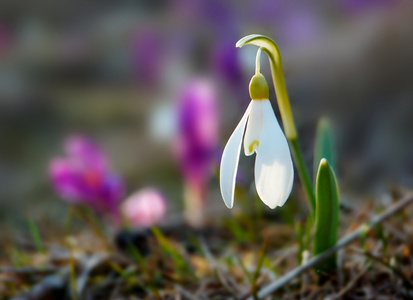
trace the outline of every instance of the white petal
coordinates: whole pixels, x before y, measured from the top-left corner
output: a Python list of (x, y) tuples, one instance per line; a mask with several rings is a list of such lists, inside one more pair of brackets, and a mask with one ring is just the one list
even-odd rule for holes
[(251, 109), (250, 116), (246, 128), (244, 140), (244, 152), (246, 156), (249, 156), (256, 152), (259, 146), (259, 141), (261, 133), (262, 126), (263, 124), (262, 119), (263, 121), (262, 100), (253, 100), (251, 104)]
[(271, 208), (278, 206), (283, 206), (290, 194), (292, 187), (294, 175), (293, 165), (289, 148), (287, 141), (279, 125), (269, 100), (261, 100), (263, 103), (263, 126), (260, 139), (260, 145), (257, 154), (255, 165), (255, 181), (257, 192), (262, 201)]
[(240, 151), (245, 128), (247, 121), (251, 108), (251, 102), (247, 108), (247, 109), (242, 118), (229, 139), (224, 149), (222, 156), (220, 168), (220, 186), (221, 192), (224, 202), (228, 208), (232, 208), (234, 200), (235, 183), (238, 166)]

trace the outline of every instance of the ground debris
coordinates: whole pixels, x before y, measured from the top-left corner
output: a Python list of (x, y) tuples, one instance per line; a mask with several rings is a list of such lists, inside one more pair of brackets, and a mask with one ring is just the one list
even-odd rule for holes
[[(77, 300), (154, 299), (248, 299), (257, 291), (271, 283), (288, 271), (297, 267), (298, 248), (294, 238), (294, 230), (292, 226), (274, 224), (271, 220), (260, 220), (260, 228), (254, 227), (260, 234), (249, 240), (238, 241), (231, 231), (219, 224), (212, 225), (208, 228), (197, 230), (182, 225), (164, 230), (129, 232), (103, 242), (89, 231), (54, 240), (43, 254), (25, 245), (24, 250), (8, 247), (10, 255), (8, 260), (3, 259), (0, 269), (0, 299), (26, 300), (73, 299)], [(336, 272), (321, 277), (311, 270), (301, 274), (267, 298), (286, 299), (407, 299), (413, 297), (413, 236), (412, 223), (407, 212), (403, 212), (393, 217), (358, 241), (339, 251), (339, 266)], [(342, 233), (349, 232), (351, 228), (366, 221), (368, 213), (358, 214), (355, 210), (347, 215), (341, 226)], [(283, 247), (274, 248), (274, 242), (267, 242), (267, 246), (263, 248), (264, 242), (268, 238), (286, 241)], [(307, 249), (307, 255), (311, 255), (311, 249)]]

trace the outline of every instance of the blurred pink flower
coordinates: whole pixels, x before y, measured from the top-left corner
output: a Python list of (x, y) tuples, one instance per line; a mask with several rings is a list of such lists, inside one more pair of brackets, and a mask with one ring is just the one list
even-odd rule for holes
[(178, 103), (178, 137), (175, 144), (176, 150), (176, 155), (184, 178), (185, 186), (185, 211), (188, 221), (194, 225), (201, 225), (204, 214), (203, 210), (205, 194), (208, 181), (212, 173), (218, 149), (219, 127), (220, 118), (215, 88), (212, 82), (206, 79), (193, 79), (184, 88)]
[(178, 104), (178, 137), (176, 147), (176, 152), (181, 169), (184, 176), (185, 180), (199, 184), (204, 185), (211, 175), (216, 153), (218, 147), (219, 129), (219, 113), (216, 95), (214, 85), (208, 79), (195, 79), (187, 84), (184, 89)]
[(145, 188), (133, 194), (124, 201), (121, 205), (121, 211), (123, 216), (131, 225), (141, 227), (149, 227), (157, 223), (165, 217), (166, 211), (167, 206), (165, 198), (163, 194), (154, 188)]
[(65, 143), (65, 151), (66, 157), (62, 158), (60, 157), (52, 159), (49, 168), (49, 174), (56, 192), (64, 199), (69, 202), (89, 205), (100, 213), (109, 213), (113, 216), (118, 216), (118, 204), (124, 195), (124, 186), (123, 182), (119, 176), (111, 171), (108, 165), (107, 158), (100, 148), (90, 140), (82, 136), (76, 135), (68, 138)]

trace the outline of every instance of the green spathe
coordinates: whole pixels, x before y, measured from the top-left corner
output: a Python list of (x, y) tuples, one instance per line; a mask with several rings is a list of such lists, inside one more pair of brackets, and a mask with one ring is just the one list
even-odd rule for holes
[[(339, 216), (339, 198), (337, 181), (334, 172), (325, 158), (322, 158), (320, 162), (317, 175), (316, 184), (316, 208), (315, 227), (314, 248), (313, 250), (315, 256), (334, 246), (337, 240)], [(336, 255), (333, 256), (316, 266), (316, 271), (321, 274), (328, 273), (336, 269)]]

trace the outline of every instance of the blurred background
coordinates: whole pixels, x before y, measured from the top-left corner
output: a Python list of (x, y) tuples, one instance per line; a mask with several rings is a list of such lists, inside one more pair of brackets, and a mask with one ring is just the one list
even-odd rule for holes
[[(220, 196), (217, 173), (223, 146), (249, 103), (248, 84), (254, 70), (256, 48), (251, 45), (237, 50), (234, 45), (242, 36), (255, 33), (267, 35), (276, 41), (281, 51), (286, 81), (306, 160), (311, 167), (316, 126), (320, 117), (328, 116), (334, 128), (337, 153), (336, 171), (341, 184), (343, 200), (351, 205), (362, 195), (377, 195), (392, 184), (413, 187), (413, 1), (391, 0), (287, 1), (261, 0), (251, 1), (151, 0), (127, 1), (121, 4), (108, 1), (48, 0), (26, 1), (3, 0), (0, 4), (0, 224), (11, 230), (18, 230), (28, 216), (61, 221), (66, 205), (54, 191), (48, 173), (49, 163), (53, 157), (64, 155), (63, 144), (66, 137), (73, 134), (82, 134), (94, 139), (104, 150), (110, 160), (112, 169), (124, 179), (127, 195), (146, 186), (158, 187), (167, 196), (170, 216), (181, 216), (185, 196), (186, 160), (193, 150), (182, 150), (182, 133), (188, 125), (180, 107), (189, 90), (200, 82), (199, 97), (212, 100), (216, 106), (204, 125), (208, 136), (208, 128), (213, 128), (211, 166), (202, 192), (207, 210), (228, 213)], [(251, 159), (241, 159), (238, 183), (255, 195)], [(269, 65), (265, 56), (262, 60), (262, 71), (270, 83)], [(292, 195), (301, 196), (302, 192), (297, 177)], [(278, 116), (274, 92), (270, 92), (271, 100)], [(297, 201), (285, 204), (292, 209), (297, 205)]]

